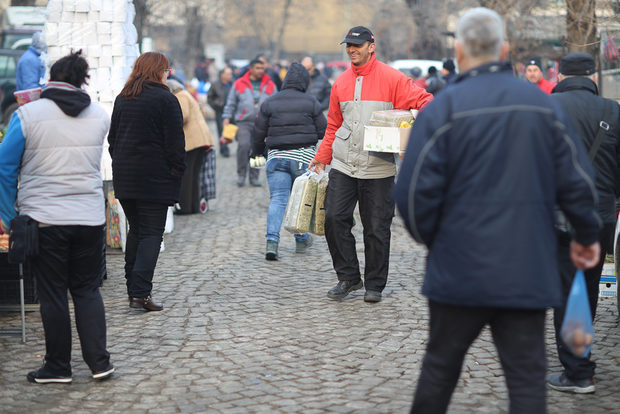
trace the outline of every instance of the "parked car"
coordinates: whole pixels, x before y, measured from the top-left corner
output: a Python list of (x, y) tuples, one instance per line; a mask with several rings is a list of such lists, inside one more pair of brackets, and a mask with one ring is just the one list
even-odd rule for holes
[(35, 32), (43, 30), (47, 17), (46, 7), (14, 6), (6, 8), (2, 16), (2, 37), (0, 45), (1, 49), (21, 49), (26, 50), (30, 44), (30, 40)]
[(13, 113), (19, 106), (13, 94), (16, 89), (16, 77), (17, 63), (19, 59), (24, 52), (24, 50), (5, 49), (0, 49), (0, 111), (2, 123), (6, 126)]

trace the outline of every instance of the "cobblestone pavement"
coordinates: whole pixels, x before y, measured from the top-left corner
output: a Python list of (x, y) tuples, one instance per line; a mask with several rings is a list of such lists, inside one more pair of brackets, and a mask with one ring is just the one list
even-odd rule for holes
[[(340, 303), (326, 298), (326, 293), (336, 282), (325, 240), (318, 236), (306, 255), (295, 254), (293, 236), (283, 231), (278, 263), (264, 260), (264, 237), (268, 196), (265, 177), (261, 171), (262, 188), (236, 188), (234, 157), (217, 159), (218, 199), (210, 202), (210, 211), (203, 215), (175, 216), (175, 231), (165, 237), (165, 252), (161, 253), (154, 281), (154, 297), (165, 304), (165, 311), (148, 313), (128, 308), (120, 254), (108, 254), (109, 277), (102, 289), (107, 314), (109, 350), (117, 371), (111, 380), (96, 384), (81, 357), (78, 339), (74, 332), (73, 384), (34, 385), (26, 382), (25, 373), (39, 366), (45, 353), (43, 331), (38, 311), (27, 313), (27, 344), (22, 344), (19, 337), (0, 336), (0, 413), (249, 413), (408, 413), (427, 337), (428, 312), (425, 299), (420, 293), (426, 250), (412, 241), (397, 218), (393, 224), (390, 276), (382, 303), (366, 304), (359, 290)], [(614, 299), (602, 299), (599, 304), (594, 351), (597, 368), (597, 394), (581, 396), (548, 391), (549, 413), (589, 413), (620, 412), (620, 357), (618, 317)], [(470, 348), (449, 413), (507, 413), (507, 393), (500, 365), (488, 331)], [(547, 339), (550, 374), (558, 371), (559, 365), (553, 344), (552, 322), (548, 318)], [(0, 312), (0, 327), (19, 324), (18, 314)], [(357, 239), (361, 241), (361, 225), (354, 228)], [(363, 243), (357, 247), (363, 263)]]

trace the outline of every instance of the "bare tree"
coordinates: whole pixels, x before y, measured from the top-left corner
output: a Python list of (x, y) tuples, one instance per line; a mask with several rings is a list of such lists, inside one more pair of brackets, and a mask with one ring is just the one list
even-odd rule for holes
[(272, 47), (273, 55), (273, 59), (279, 59), (283, 36), (290, 14), (290, 9), (292, 0), (285, 0), (283, 8), (282, 19), (281, 17), (280, 25), (277, 37)]
[(411, 51), (411, 55), (424, 59), (441, 59), (447, 55), (447, 51), (445, 46), (446, 24), (447, 12), (445, 8), (446, 2), (437, 0), (406, 0), (406, 3), (410, 10), (417, 29), (417, 35)]
[(144, 33), (146, 24), (149, 14), (149, 5), (147, 0), (135, 0), (133, 1), (136, 12), (136, 15), (134, 20), (134, 24), (136, 28), (138, 36), (138, 44), (141, 45), (144, 37)]
[(595, 11), (596, 5), (596, 0), (566, 0), (566, 41), (569, 52), (577, 51), (589, 53), (596, 57), (599, 53), (600, 48), (599, 46), (600, 42), (597, 32), (597, 23)]
[[(293, 0), (232, 0), (230, 6), (235, 7), (237, 11), (233, 25), (247, 29), (247, 35), (240, 38), (246, 49), (248, 55), (255, 53), (259, 48), (269, 52), (270, 57), (278, 59), (281, 53), (282, 43), (284, 34), (294, 8)], [(283, 12), (278, 13), (279, 9)]]

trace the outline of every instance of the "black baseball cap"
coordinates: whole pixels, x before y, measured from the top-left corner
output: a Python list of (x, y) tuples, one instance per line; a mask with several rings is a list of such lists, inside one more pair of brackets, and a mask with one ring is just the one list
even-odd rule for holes
[(372, 32), (367, 28), (363, 26), (357, 26), (350, 29), (344, 39), (340, 44), (347, 43), (355, 44), (360, 45), (368, 41), (374, 44), (374, 36)]
[(564, 75), (583, 76), (588, 76), (594, 74), (596, 71), (596, 67), (594, 59), (590, 54), (578, 52), (574, 52), (561, 57), (559, 65), (559, 72)]

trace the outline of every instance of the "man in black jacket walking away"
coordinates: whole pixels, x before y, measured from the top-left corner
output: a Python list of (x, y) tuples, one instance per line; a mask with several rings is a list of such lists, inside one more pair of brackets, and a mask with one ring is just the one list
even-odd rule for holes
[(307, 92), (315, 97), (321, 105), (321, 109), (325, 111), (329, 108), (331, 85), (327, 77), (320, 73), (320, 71), (316, 68), (312, 58), (307, 56), (302, 59), (301, 63), (310, 74), (310, 85)]
[[(613, 239), (616, 219), (615, 206), (616, 175), (620, 162), (620, 107), (616, 101), (599, 97), (596, 84), (597, 76), (594, 58), (588, 54), (576, 52), (562, 57), (559, 67), (559, 82), (552, 92), (551, 99), (559, 103), (567, 113), (589, 152), (590, 159), (596, 172), (596, 185), (599, 196), (599, 205), (598, 210), (603, 222), (599, 237), (601, 248), (600, 261), (597, 266), (585, 272), (586, 283), (592, 317), (594, 321), (598, 299), (600, 279), (606, 253), (613, 251)], [(579, 393), (591, 393), (595, 392), (594, 377), (595, 363), (590, 360), (591, 355), (581, 358), (572, 354), (561, 339), (560, 330), (566, 308), (566, 303), (576, 270), (570, 259), (570, 248), (571, 236), (566, 228), (558, 228), (559, 247), (558, 252), (558, 262), (562, 285), (562, 299), (561, 306), (555, 308), (554, 320), (559, 358), (565, 371), (548, 379), (548, 386), (555, 390)]]
[[(266, 249), (266, 260), (278, 260), (278, 244), (280, 240), (280, 230), (293, 181), (306, 171), (316, 152), (316, 144), (324, 135), (327, 122), (319, 103), (312, 95), (305, 93), (309, 83), (309, 75), (306, 69), (298, 63), (292, 63), (282, 85), (283, 90), (264, 101), (255, 124), (255, 132), (253, 136), (253, 154), (259, 155), (268, 150), (266, 172), (270, 193), (270, 201), (267, 218)], [(305, 253), (312, 242), (310, 234), (295, 234), (296, 253)]]
[(596, 192), (585, 148), (571, 128), (566, 114), (535, 86), (525, 84), (513, 76), (511, 65), (503, 60), (508, 56), (508, 43), (504, 41), (504, 23), (497, 13), (485, 8), (475, 8), (464, 14), (457, 25), (455, 48), (460, 76), (421, 111), (413, 126), (410, 140), (394, 190), (395, 200), (407, 227), (414, 238), (429, 247), (423, 293), (429, 298), (430, 334), (411, 413), (445, 413), (459, 377), (465, 354), (485, 326), (489, 325), (505, 375), (510, 398), (510, 413), (546, 413), (545, 388), (546, 362), (544, 325), (546, 308), (560, 305), (561, 298), (555, 250), (554, 207), (557, 202), (576, 230), (570, 252), (581, 269), (593, 267), (599, 259), (598, 226), (600, 221), (596, 209)]
[[(219, 72), (219, 79), (211, 85), (207, 97), (207, 102), (214, 110), (218, 136), (218, 140), (222, 136), (223, 126), (223, 121), (222, 117), (228, 94), (232, 85), (233, 74), (231, 67), (226, 67)], [(225, 157), (230, 157), (230, 150), (227, 144), (223, 144), (220, 142), (219, 146), (221, 155)]]

